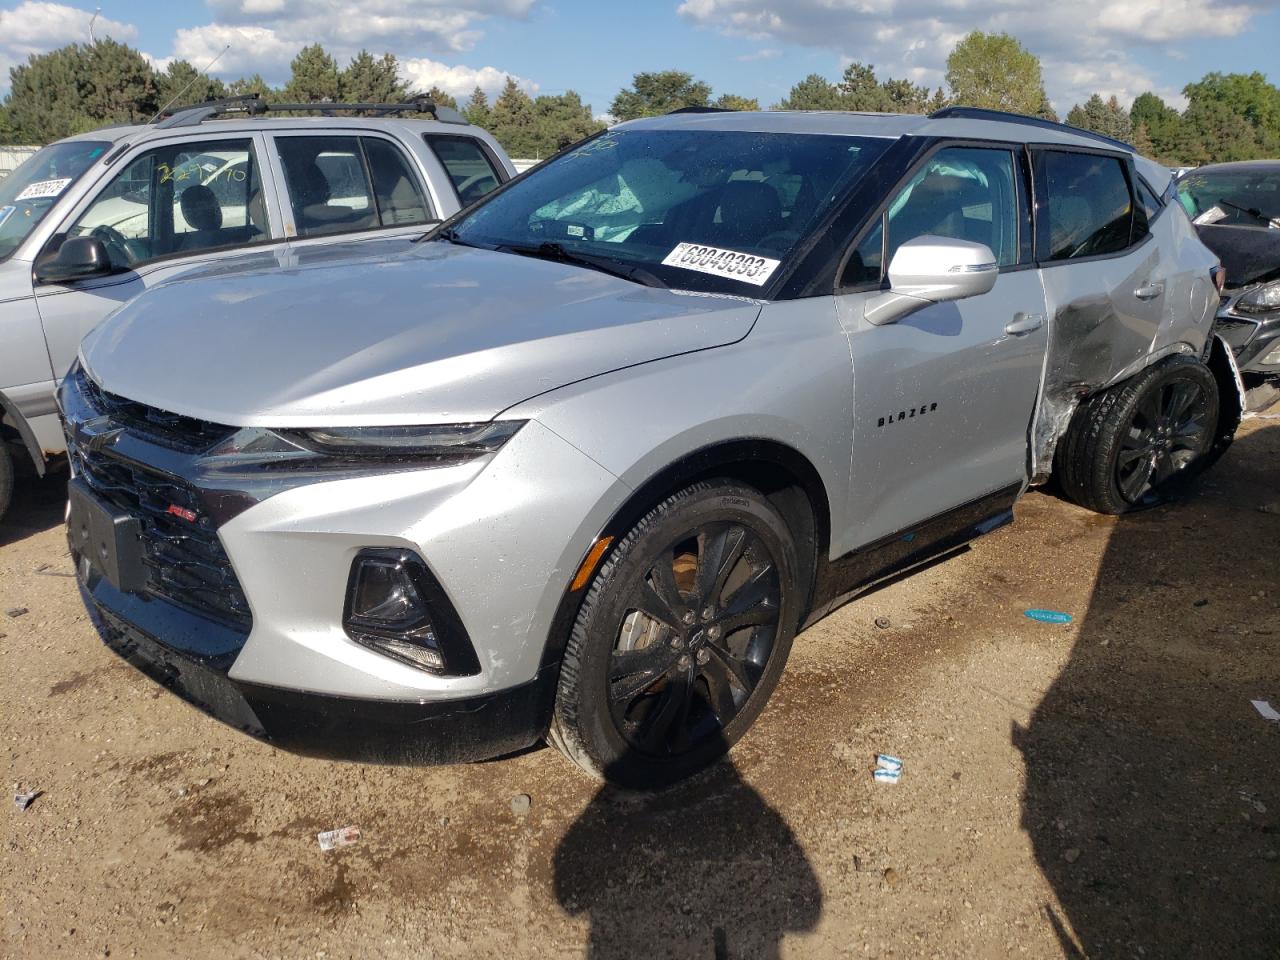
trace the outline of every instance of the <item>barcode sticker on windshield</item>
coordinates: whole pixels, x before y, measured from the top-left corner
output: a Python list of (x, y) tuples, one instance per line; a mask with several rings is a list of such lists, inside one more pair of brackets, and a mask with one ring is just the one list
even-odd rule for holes
[(19, 193), (15, 199), (19, 201), (30, 199), (56, 197), (72, 182), (71, 178), (63, 178), (41, 181), (30, 184)]
[(758, 286), (763, 286), (772, 274), (780, 265), (780, 261), (746, 253), (693, 243), (680, 243), (667, 255), (661, 264), (725, 277)]

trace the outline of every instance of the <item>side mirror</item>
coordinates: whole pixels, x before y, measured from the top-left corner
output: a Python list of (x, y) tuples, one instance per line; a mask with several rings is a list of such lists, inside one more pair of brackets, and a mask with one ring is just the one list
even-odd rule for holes
[(891, 323), (931, 304), (964, 299), (987, 293), (993, 288), (999, 273), (999, 263), (990, 248), (980, 243), (934, 236), (920, 236), (902, 244), (891, 259), (888, 271), (890, 289), (871, 298), (866, 305), (866, 319), (876, 325)]
[(108, 275), (115, 269), (104, 243), (95, 236), (79, 236), (65, 239), (55, 254), (38, 260), (34, 269), (34, 280), (39, 283), (63, 283), (81, 279)]

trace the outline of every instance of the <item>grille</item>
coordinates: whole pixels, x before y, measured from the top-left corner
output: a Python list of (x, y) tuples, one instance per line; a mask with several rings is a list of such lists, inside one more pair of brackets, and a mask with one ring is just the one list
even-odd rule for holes
[(237, 428), (176, 414), (120, 397), (103, 390), (81, 370), (77, 368), (75, 385), (85, 402), (100, 414), (107, 415), (122, 426), (150, 441), (175, 450), (192, 453), (205, 451), (233, 434)]
[[(77, 447), (73, 452), (77, 473), (99, 498), (140, 521), (148, 593), (230, 626), (247, 630), (251, 623), (250, 607), (209, 517), (201, 515), (201, 506), (194, 490), (182, 480), (122, 461), (106, 453), (91, 453)], [(196, 514), (198, 519), (191, 523), (168, 512), (171, 504)]]

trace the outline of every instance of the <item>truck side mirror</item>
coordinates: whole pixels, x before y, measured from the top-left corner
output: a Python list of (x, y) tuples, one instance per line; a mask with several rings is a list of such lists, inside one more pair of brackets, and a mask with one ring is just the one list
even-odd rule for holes
[(91, 236), (79, 236), (65, 239), (55, 254), (37, 260), (34, 270), (34, 278), (37, 283), (64, 283), (76, 280), (108, 275), (115, 270), (105, 245), (99, 238)]
[(865, 314), (868, 321), (878, 325), (893, 322), (931, 304), (964, 299), (987, 293), (993, 288), (999, 273), (999, 264), (993, 252), (985, 244), (935, 236), (920, 236), (902, 244), (894, 254), (888, 269), (889, 289), (868, 301)]

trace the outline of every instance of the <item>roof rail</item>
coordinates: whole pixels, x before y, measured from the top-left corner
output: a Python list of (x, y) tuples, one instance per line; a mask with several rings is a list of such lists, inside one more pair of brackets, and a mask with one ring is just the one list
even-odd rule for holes
[(1002, 111), (974, 107), (954, 106), (940, 109), (930, 114), (928, 119), (969, 119), (999, 121), (1056, 130), (1086, 137), (1136, 153), (1136, 149), (1129, 143), (1093, 131), (1047, 119)]
[(256, 116), (266, 113), (301, 112), (317, 112), (325, 116), (333, 116), (336, 111), (359, 111), (387, 114), (411, 112), (427, 113), (440, 122), (466, 125), (468, 121), (455, 109), (437, 104), (425, 97), (412, 98), (400, 103), (349, 103), (328, 101), (309, 103), (269, 103), (256, 93), (170, 109), (155, 126), (162, 128), (196, 126), (209, 119), (236, 114)]
[(669, 111), (664, 115), (694, 114), (734, 112), (740, 112), (731, 108), (727, 108), (710, 106), (694, 106), (685, 106)]

